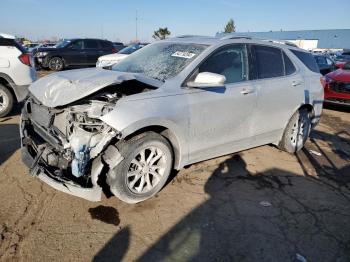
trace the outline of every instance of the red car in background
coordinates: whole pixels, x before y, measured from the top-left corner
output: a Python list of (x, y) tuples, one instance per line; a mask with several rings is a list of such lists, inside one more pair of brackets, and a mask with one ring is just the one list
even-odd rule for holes
[(324, 98), (326, 103), (329, 103), (341, 105), (346, 105), (350, 106), (350, 62), (346, 62), (342, 68), (327, 74), (320, 79), (324, 88)]
[(347, 62), (336, 62), (335, 65), (336, 68), (339, 69), (343, 69), (343, 68), (346, 63)]

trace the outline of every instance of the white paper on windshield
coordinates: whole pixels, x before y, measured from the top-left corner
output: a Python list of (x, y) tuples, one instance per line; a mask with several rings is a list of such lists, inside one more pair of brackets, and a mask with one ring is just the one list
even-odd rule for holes
[(176, 52), (171, 55), (171, 56), (175, 57), (186, 58), (184, 59), (189, 59), (193, 58), (196, 54), (189, 52), (176, 51)]

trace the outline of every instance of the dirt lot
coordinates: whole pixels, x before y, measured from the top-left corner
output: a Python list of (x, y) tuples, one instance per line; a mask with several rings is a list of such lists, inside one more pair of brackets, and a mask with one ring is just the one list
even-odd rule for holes
[[(350, 109), (325, 109), (320, 125), (313, 131), (305, 149), (296, 155), (290, 155), (270, 146), (266, 146), (196, 164), (173, 174), (173, 179), (154, 199), (135, 205), (125, 204), (115, 198), (104, 197), (101, 203), (92, 203), (54, 190), (37, 179), (28, 175), (28, 171), (21, 162), (18, 124), (20, 111), (18, 107), (11, 116), (0, 119), (0, 260), (39, 261), (130, 261), (135, 260), (150, 261), (296, 261), (297, 253), (309, 261), (350, 261)], [(310, 153), (310, 149), (319, 152), (321, 156)]]

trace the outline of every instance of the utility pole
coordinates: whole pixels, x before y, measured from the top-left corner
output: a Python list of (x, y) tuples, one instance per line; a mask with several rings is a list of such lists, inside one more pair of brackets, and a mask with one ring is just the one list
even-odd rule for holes
[(138, 10), (136, 10), (136, 21), (135, 19), (136, 25), (136, 39), (135, 39), (137, 43), (138, 39)]

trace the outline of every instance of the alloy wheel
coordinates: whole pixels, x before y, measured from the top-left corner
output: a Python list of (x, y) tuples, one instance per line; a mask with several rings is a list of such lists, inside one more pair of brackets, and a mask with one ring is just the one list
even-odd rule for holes
[(0, 89), (0, 112), (4, 111), (8, 107), (9, 101), (9, 100), (6, 94), (3, 90)]
[(167, 165), (166, 160), (167, 162), (166, 156), (161, 149), (153, 146), (141, 150), (133, 159), (130, 164), (127, 174), (127, 185), (130, 190), (134, 193), (139, 194), (147, 193), (157, 186), (165, 172)]

